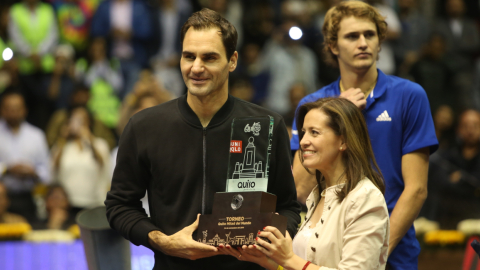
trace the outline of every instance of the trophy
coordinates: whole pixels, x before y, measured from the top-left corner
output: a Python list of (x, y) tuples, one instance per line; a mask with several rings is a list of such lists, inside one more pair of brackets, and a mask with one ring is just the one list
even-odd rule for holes
[(201, 215), (197, 232), (197, 238), (199, 242), (214, 246), (222, 244), (228, 244), (233, 247), (255, 244), (258, 233), (266, 226), (273, 226), (277, 228), (285, 235), (287, 224), (287, 217), (275, 214), (276, 202), (276, 196), (267, 192), (270, 157), (272, 145), (274, 118), (270, 116), (252, 117), (235, 118), (232, 123), (229, 160), (229, 165), (226, 184), (226, 192), (216, 192), (211, 215)]

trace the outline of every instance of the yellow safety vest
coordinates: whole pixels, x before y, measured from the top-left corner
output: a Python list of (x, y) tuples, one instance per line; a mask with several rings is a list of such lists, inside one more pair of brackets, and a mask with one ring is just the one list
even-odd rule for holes
[[(51, 25), (55, 22), (55, 15), (53, 9), (48, 4), (42, 3), (38, 3), (35, 11), (37, 19), (36, 21), (32, 21), (31, 12), (25, 4), (21, 3), (17, 3), (12, 6), (10, 12), (11, 17), (18, 27), (23, 37), (32, 48), (32, 53), (36, 53), (39, 46), (46, 37), (51, 29)], [(19, 66), (19, 70), (21, 74), (30, 74), (35, 72), (34, 63), (28, 57), (18, 56)], [(41, 67), (43, 72), (52, 72), (55, 64), (54, 58), (51, 54), (41, 55)]]

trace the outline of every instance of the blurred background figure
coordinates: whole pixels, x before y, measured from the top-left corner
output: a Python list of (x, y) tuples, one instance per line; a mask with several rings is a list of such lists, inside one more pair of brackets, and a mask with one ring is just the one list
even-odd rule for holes
[(23, 217), (22, 216), (17, 214), (11, 213), (7, 211), (10, 205), (10, 201), (8, 197), (8, 194), (6, 186), (1, 182), (0, 183), (0, 224), (4, 224), (6, 223), (10, 224), (15, 223), (27, 223), (27, 220)]
[(50, 168), (48, 147), (44, 133), (39, 129), (26, 122), (25, 119), (27, 112), (22, 95), (16, 92), (5, 92), (1, 98), (0, 107), (1, 116), (0, 123), (0, 179), (9, 191), (10, 203), (9, 211), (22, 215), (32, 224), (37, 218), (37, 208), (32, 193), (35, 185), (41, 183), (48, 184), (50, 181)]
[[(90, 99), (90, 92), (89, 88), (85, 84), (78, 83), (74, 86), (74, 90), (69, 99), (69, 104), (67, 108), (61, 109), (56, 110), (51, 117), (46, 129), (46, 134), (49, 147), (51, 148), (61, 135), (61, 130), (64, 125), (68, 122), (69, 113), (73, 108), (80, 107), (86, 107)], [(117, 143), (114, 132), (107, 127), (99, 120), (94, 118), (92, 128), (92, 132), (94, 136), (104, 139), (108, 144), (110, 149), (113, 149)]]
[(168, 91), (162, 87), (150, 70), (146, 69), (140, 73), (139, 79), (135, 85), (134, 90), (130, 94), (126, 96), (120, 110), (120, 118), (117, 127), (116, 126), (117, 135), (120, 136), (129, 120), (135, 113), (142, 110), (162, 103), (171, 100), (174, 96)]
[(55, 10), (59, 29), (60, 42), (66, 44), (71, 44), (79, 57), (85, 57), (88, 46), (90, 27), (92, 19), (100, 0), (49, 0)]
[(428, 218), (439, 222), (441, 229), (456, 229), (459, 222), (468, 219), (480, 219), (480, 180), (480, 112), (473, 110), (467, 110), (460, 115), (456, 131), (457, 139), (457, 143), (445, 151), (442, 151), (439, 156), (432, 156), (430, 163), (433, 165), (430, 171), (431, 187), (429, 198), (430, 203), (422, 210), (422, 214)]
[(434, 112), (433, 117), (435, 128), (437, 138), (439, 142), (439, 150), (436, 152), (442, 152), (450, 148), (454, 144), (455, 140), (455, 117), (454, 112), (450, 106), (446, 105), (442, 105)]
[(98, 37), (93, 39), (89, 51), (89, 57), (88, 61), (84, 59), (80, 59), (77, 64), (77, 75), (83, 83), (87, 86), (90, 91), (90, 97), (87, 105), (89, 109), (93, 114), (95, 118), (101, 121), (104, 125), (113, 130), (119, 121), (119, 116), (118, 112), (121, 102), (121, 93), (124, 81), (121, 74), (121, 68), (122, 62), (115, 58), (109, 60), (107, 57), (106, 42), (104, 38)]
[(186, 0), (156, 0), (157, 6), (154, 17), (154, 38), (158, 39), (158, 45), (155, 49), (155, 54), (150, 61), (157, 79), (162, 82), (164, 86), (174, 97), (178, 97), (184, 94), (186, 90), (180, 71), (179, 61), (181, 53), (180, 34), (181, 28), (192, 12), (192, 8), (190, 2)]
[(465, 105), (462, 109), (473, 107), (471, 95), (472, 96), (471, 90), (473, 82), (473, 74), (474, 60), (480, 50), (480, 36), (478, 26), (476, 21), (466, 16), (466, 6), (464, 0), (446, 0), (443, 9), (445, 14), (445, 18), (439, 18), (435, 23), (434, 31), (444, 37), (446, 45), (447, 63), (451, 69), (456, 71), (453, 80), (454, 86), (461, 102)]
[(254, 94), (254, 90), (252, 86), (252, 85), (248, 79), (244, 77), (236, 78), (232, 75), (229, 80), (229, 91), (231, 95), (240, 99), (244, 100), (248, 102), (252, 102), (253, 100)]
[(52, 73), (47, 80), (47, 87), (48, 91), (47, 94), (51, 109), (49, 116), (49, 119), (54, 110), (68, 107), (68, 100), (74, 89), (75, 81), (75, 52), (72, 46), (67, 44), (58, 45), (55, 51), (55, 66)]
[(298, 105), (302, 98), (306, 96), (307, 92), (307, 91), (304, 85), (300, 82), (299, 82), (292, 85), (289, 90), (289, 106), (290, 104), (289, 111), (284, 115), (283, 115), (285, 123), (287, 127), (287, 129), (291, 139), (291, 133), (293, 121), (295, 117), (295, 111)]
[(319, 85), (317, 77), (318, 71), (317, 72), (318, 65), (314, 52), (309, 48), (302, 44), (302, 37), (291, 36), (290, 29), (293, 27), (299, 25), (298, 16), (305, 13), (306, 5), (299, 5), (294, 1), (285, 1), (282, 5), (282, 24), (277, 27), (271, 38), (264, 47), (264, 67), (270, 74), (270, 82), (268, 86), (266, 101), (265, 106), (283, 115), (287, 113), (289, 109), (289, 87), (296, 82), (302, 82), (307, 90), (307, 93), (311, 93), (318, 89)]
[(91, 37), (102, 37), (108, 40), (109, 47), (108, 50), (111, 56), (119, 59), (124, 82), (124, 86), (118, 95), (121, 99), (132, 90), (141, 69), (147, 65), (149, 57), (148, 42), (151, 41), (153, 33), (151, 14), (145, 2), (141, 0), (106, 0), (101, 2), (92, 20), (91, 33)]
[(102, 205), (109, 187), (110, 179), (110, 155), (108, 145), (106, 141), (93, 135), (92, 130), (93, 119), (91, 115), (85, 107), (77, 107), (72, 109), (69, 115), (68, 121), (63, 127), (61, 131), (61, 137), (58, 138), (52, 149), (52, 156), (55, 182), (59, 183), (65, 190), (71, 202), (71, 212), (74, 216), (80, 211), (84, 209)]
[(39, 128), (44, 129), (49, 117), (49, 103), (47, 89), (44, 82), (45, 78), (45, 74), (49, 74), (53, 71), (55, 64), (55, 60), (53, 54), (58, 42), (58, 29), (55, 14), (53, 8), (49, 5), (38, 0), (25, 0), (11, 6), (9, 13), (8, 33), (12, 47), (18, 62), (18, 69), (21, 79), (21, 85), (30, 114), (29, 115), (28, 121)]
[(408, 73), (412, 65), (417, 61), (420, 56), (423, 45), (429, 40), (427, 40), (431, 35), (431, 29), (428, 21), (418, 8), (419, 2), (414, 0), (398, 0), (399, 18), (401, 25), (401, 32), (399, 38), (392, 42), (396, 61), (398, 67), (397, 72), (400, 76), (405, 76), (404, 74)]
[(47, 215), (45, 219), (42, 220), (37, 224), (32, 227), (37, 230), (43, 230), (47, 229), (52, 230), (67, 230), (71, 226), (75, 224), (75, 216), (72, 215), (70, 211), (70, 205), (67, 193), (62, 186), (57, 184), (49, 185), (47, 192), (45, 196), (45, 207)]
[(460, 94), (453, 81), (455, 76), (455, 72), (447, 62), (445, 40), (441, 35), (436, 34), (432, 34), (429, 38), (427, 43), (425, 44), (417, 62), (414, 63), (409, 72), (409, 78), (421, 85), (426, 92), (430, 102), (430, 107), (433, 114), (441, 105), (446, 105), (458, 111), (461, 107), (460, 100)]
[(263, 68), (261, 49), (259, 45), (255, 43), (248, 43), (243, 46), (240, 52), (241, 57), (238, 61), (236, 70), (232, 73), (231, 80), (234, 80), (234, 78), (242, 78), (248, 81), (252, 88), (252, 96), (249, 101), (259, 105), (263, 104), (267, 95), (267, 89), (269, 82), (270, 76), (268, 71)]

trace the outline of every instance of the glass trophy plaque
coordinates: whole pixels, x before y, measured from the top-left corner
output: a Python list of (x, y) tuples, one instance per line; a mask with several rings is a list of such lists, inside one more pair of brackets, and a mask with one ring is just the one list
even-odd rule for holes
[(201, 215), (196, 239), (200, 242), (210, 245), (228, 244), (235, 247), (254, 244), (257, 233), (267, 226), (276, 226), (284, 235), (286, 230), (287, 218), (275, 213), (276, 203), (276, 196), (267, 192), (270, 158), (273, 136), (274, 118), (270, 116), (252, 117), (235, 118), (232, 122), (231, 138), (229, 148), (229, 164), (226, 183), (226, 192), (217, 192), (214, 196), (212, 215)]

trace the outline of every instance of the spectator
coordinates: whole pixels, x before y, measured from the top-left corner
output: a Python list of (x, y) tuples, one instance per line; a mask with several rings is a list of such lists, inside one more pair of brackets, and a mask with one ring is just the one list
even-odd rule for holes
[(445, 157), (446, 164), (443, 168), (447, 168), (447, 172), (449, 176), (449, 182), (442, 194), (442, 203), (440, 207), (442, 210), (440, 221), (441, 226), (446, 229), (455, 229), (457, 225), (461, 220), (468, 219), (480, 219), (480, 212), (477, 210), (480, 209), (480, 112), (473, 110), (468, 110), (460, 115), (457, 131), (458, 143), (448, 151)]
[(25, 119), (27, 112), (23, 98), (21, 94), (14, 92), (8, 92), (3, 95), (0, 105), (1, 106), (0, 135), (0, 179), (9, 191), (9, 195), (11, 203), (9, 211), (22, 215), (32, 224), (36, 219), (36, 207), (32, 194), (34, 186), (39, 183), (44, 183), (46, 184), (50, 182), (50, 168), (48, 147), (44, 133), (39, 129), (26, 122)]
[(50, 1), (56, 12), (56, 16), (59, 23), (59, 27), (60, 41), (71, 45), (75, 49), (75, 53), (77, 56), (84, 57), (88, 46), (88, 37), (92, 18), (100, 1), (98, 0), (50, 0)]
[(447, 63), (451, 69), (457, 71), (453, 79), (455, 89), (464, 108), (472, 106), (472, 95), (471, 90), (473, 82), (473, 60), (479, 51), (480, 45), (480, 39), (479, 30), (475, 21), (465, 16), (465, 2), (462, 0), (447, 0), (445, 3), (446, 18), (440, 19), (436, 22), (434, 31), (444, 37), (446, 44)]
[(63, 187), (59, 185), (55, 184), (49, 187), (47, 192), (45, 196), (45, 206), (47, 214), (47, 218), (38, 223), (34, 228), (35, 229), (44, 230), (42, 229), (59, 230), (67, 230), (71, 226), (75, 224), (75, 217), (70, 212), (70, 205), (67, 194)]
[(73, 91), (75, 83), (75, 71), (74, 58), (75, 54), (74, 50), (72, 46), (67, 44), (63, 44), (58, 46), (55, 53), (55, 67), (51, 76), (49, 76), (47, 85), (48, 89), (48, 98), (51, 103), (54, 109), (60, 109), (68, 107), (68, 99)]
[(180, 37), (179, 35), (181, 27), (191, 14), (192, 8), (189, 2), (185, 0), (157, 0), (159, 9), (155, 11), (155, 36), (160, 37), (159, 46), (155, 48), (156, 54), (151, 60), (151, 64), (154, 69), (155, 75), (176, 98), (184, 94), (185, 88), (182, 77), (180, 72), (179, 63), (181, 51)]
[(58, 30), (53, 9), (50, 5), (43, 3), (38, 0), (24, 0), (21, 2), (13, 5), (10, 10), (10, 19), (8, 27), (10, 38), (15, 51), (18, 56), (20, 72), (22, 74), (29, 75), (38, 71), (51, 72), (53, 69), (53, 58), (52, 54), (58, 41)]
[(94, 38), (91, 44), (89, 52), (89, 63), (82, 58), (77, 64), (79, 77), (83, 76), (83, 81), (89, 88), (91, 93), (91, 97), (88, 104), (89, 110), (94, 113), (95, 118), (100, 120), (103, 124), (112, 129), (117, 125), (119, 118), (118, 110), (120, 106), (120, 99), (117, 97), (121, 95), (123, 81), (118, 61), (116, 59), (108, 60), (106, 49), (106, 40), (102, 38)]
[(281, 114), (287, 113), (289, 109), (289, 87), (297, 81), (304, 84), (309, 94), (318, 88), (317, 77), (317, 62), (314, 52), (305, 46), (298, 40), (293, 40), (288, 34), (291, 27), (297, 24), (293, 21), (286, 21), (278, 28), (276, 33), (272, 37), (270, 41), (265, 45), (264, 60), (264, 66), (270, 73), (270, 82), (268, 88), (268, 92), (265, 106)]
[(435, 112), (433, 115), (435, 130), (436, 135), (439, 142), (439, 153), (451, 147), (455, 141), (454, 122), (454, 113), (451, 107), (445, 105), (441, 105)]
[(110, 157), (108, 145), (105, 140), (95, 137), (92, 133), (92, 128), (93, 120), (86, 107), (77, 107), (71, 111), (68, 122), (62, 129), (61, 136), (57, 141), (52, 149), (52, 154), (55, 180), (64, 188), (70, 199), (72, 207), (71, 212), (74, 216), (80, 211), (84, 209), (102, 205), (110, 182), (109, 176), (110, 174)]
[(421, 54), (422, 46), (427, 43), (427, 40), (430, 35), (430, 27), (428, 21), (418, 9), (418, 5), (417, 1), (411, 0), (398, 0), (399, 10), (399, 17), (401, 25), (401, 32), (400, 37), (393, 42), (393, 46), (398, 66), (397, 73), (401, 76), (406, 74), (414, 63), (418, 60)]
[(263, 104), (265, 100), (267, 93), (267, 89), (269, 82), (269, 74), (268, 70), (264, 70), (262, 61), (262, 57), (259, 44), (254, 43), (249, 43), (244, 45), (241, 53), (242, 57), (239, 61), (236, 70), (231, 74), (237, 77), (248, 77), (248, 78), (253, 89), (253, 96), (251, 99), (252, 102), (258, 104)]
[(7, 211), (10, 205), (10, 201), (9, 201), (7, 189), (4, 184), (0, 181), (0, 224), (5, 224), (5, 223), (9, 224), (16, 223), (27, 223), (27, 220), (23, 217), (21, 216)]
[[(50, 119), (46, 129), (46, 134), (49, 147), (51, 148), (60, 136), (61, 128), (65, 125), (68, 120), (69, 111), (77, 107), (86, 107), (90, 98), (90, 91), (85, 85), (81, 84), (76, 84), (74, 91), (71, 95), (69, 101), (69, 107), (66, 109), (60, 109), (55, 111)], [(108, 144), (111, 150), (116, 146), (116, 139), (114, 133), (99, 120), (95, 119), (93, 121), (93, 133), (95, 137), (100, 137), (107, 141)]]
[(107, 0), (101, 2), (92, 20), (91, 33), (92, 37), (102, 37), (109, 40), (109, 54), (119, 60), (122, 73), (125, 82), (123, 87), (119, 94), (121, 99), (132, 90), (135, 83), (137, 81), (140, 70), (148, 64), (148, 54), (147, 45), (153, 34), (149, 9), (142, 0)]
[(445, 41), (443, 37), (437, 34), (433, 34), (429, 39), (427, 44), (425, 46), (419, 60), (412, 67), (409, 74), (412, 79), (423, 87), (427, 94), (431, 107), (432, 114), (442, 105), (447, 105), (456, 110), (460, 109), (459, 93), (456, 91), (452, 91), (452, 89), (456, 89), (453, 82), (455, 74), (447, 62), (447, 58), (445, 54)]
[(140, 110), (160, 104), (169, 100), (173, 97), (166, 89), (162, 88), (160, 84), (149, 70), (145, 70), (141, 72), (139, 81), (136, 84), (133, 91), (128, 95), (125, 98), (120, 111), (120, 119), (116, 129), (118, 135), (121, 135), (125, 126), (133, 115)]
[(34, 125), (44, 129), (49, 117), (48, 99), (47, 90), (44, 83), (45, 75), (53, 71), (55, 63), (53, 53), (58, 41), (58, 34), (57, 25), (54, 12), (50, 5), (43, 3), (38, 0), (23, 0), (22, 2), (12, 5), (10, 9), (10, 19), (8, 27), (9, 37), (18, 62), (18, 69), (21, 76), (21, 83), (25, 96), (26, 103), (30, 113), (27, 120)]

